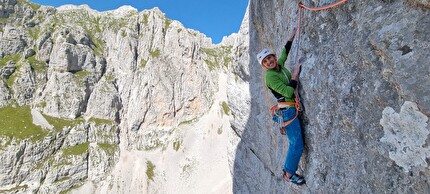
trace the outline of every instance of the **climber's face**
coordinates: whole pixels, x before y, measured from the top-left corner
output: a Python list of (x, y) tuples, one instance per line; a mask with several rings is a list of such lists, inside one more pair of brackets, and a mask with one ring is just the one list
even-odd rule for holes
[(275, 55), (272, 54), (267, 56), (263, 59), (262, 64), (263, 66), (268, 69), (272, 69), (276, 67), (277, 63), (277, 60)]

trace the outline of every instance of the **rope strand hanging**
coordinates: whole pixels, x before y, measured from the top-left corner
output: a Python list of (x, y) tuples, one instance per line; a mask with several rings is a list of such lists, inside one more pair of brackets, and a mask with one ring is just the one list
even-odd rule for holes
[(335, 7), (343, 3), (347, 2), (347, 0), (342, 0), (333, 4), (321, 7), (315, 7), (313, 8), (305, 6), (304, 4), (300, 2), (299, 5), (299, 6), (308, 10), (315, 11), (319, 11)]
[[(302, 9), (306, 9), (312, 11), (319, 11), (329, 9), (337, 6), (346, 2), (348, 1), (346, 0), (341, 0), (337, 2), (326, 6), (312, 8), (304, 5), (303, 3), (299, 2), (298, 18), (297, 23), (297, 38), (296, 45), (297, 43), (296, 49), (295, 64), (298, 65), (299, 61), (300, 42), (301, 30), (301, 25)], [(298, 91), (299, 89), (297, 88), (294, 92), (294, 93), (296, 97), (295, 101), (299, 104), (298, 107), (299, 109), (300, 107), (300, 111), (303, 111), (303, 107), (301, 103), (300, 97)], [(299, 87), (299, 83), (298, 86), (296, 87)]]
[(348, 1), (346, 0), (341, 0), (337, 2), (326, 6), (320, 7), (315, 7), (313, 8), (306, 6), (301, 2), (299, 2), (298, 18), (297, 27), (297, 34), (298, 34), (297, 38), (297, 42), (295, 64), (299, 63), (298, 62), (299, 56), (300, 43), (301, 27), (301, 19), (302, 9), (306, 9), (312, 11), (319, 11), (329, 9), (337, 6), (346, 2)]

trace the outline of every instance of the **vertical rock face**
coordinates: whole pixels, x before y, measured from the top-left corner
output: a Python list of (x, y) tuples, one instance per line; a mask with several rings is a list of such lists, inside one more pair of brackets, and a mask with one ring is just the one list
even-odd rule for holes
[[(430, 72), (429, 5), (428, 1), (374, 1), (348, 2), (328, 10), (316, 12), (303, 10), (301, 42), (299, 61), (302, 65), (300, 92), (305, 111), (302, 116), (305, 138), (305, 152), (300, 162), (299, 173), (304, 174), (307, 180), (307, 186), (297, 187), (287, 183), (280, 177), (288, 143), (273, 126), (268, 115), (268, 108), (274, 101), (270, 94), (266, 95), (261, 68), (254, 56), (262, 47), (267, 47), (279, 53), (297, 23), (297, 13), (298, 7), (294, 2), (282, 1), (251, 1), (249, 9), (250, 23), (249, 67), (249, 84), (250, 88), (242, 87), (243, 93), (249, 93), (247, 108), (233, 109), (233, 115), (243, 119), (244, 110), (249, 109), (249, 117), (243, 122), (232, 122), (232, 126), (237, 132), (239, 138), (233, 161), (234, 193), (282, 193), (286, 191), (294, 193), (426, 193), (430, 190), (429, 147), (429, 131), (428, 118), (430, 114), (429, 98)], [(330, 4), (337, 1), (301, 1), (310, 7), (318, 7)], [(287, 65), (290, 69), (294, 63), (296, 44), (291, 51)], [(230, 97), (229, 102), (235, 102), (238, 98)]]
[[(218, 72), (224, 72), (231, 62), (231, 52), (233, 42), (214, 46), (210, 39), (196, 31), (187, 29), (177, 21), (170, 20), (157, 8), (139, 12), (134, 8), (125, 6), (113, 11), (97, 12), (86, 6), (64, 6), (57, 9), (38, 5), (25, 1), (2, 0), (0, 7), (0, 151), (0, 192), (36, 193), (49, 193), (67, 191), (81, 186), (86, 183), (94, 185), (98, 192), (121, 191), (138, 192), (156, 190), (167, 180), (158, 178), (161, 183), (150, 183), (154, 176), (166, 176), (153, 174), (154, 167), (149, 166), (146, 173), (136, 173), (141, 179), (132, 181), (140, 186), (134, 191), (120, 183), (121, 179), (111, 174), (120, 157), (121, 152), (164, 150), (174, 145), (175, 151), (187, 152), (181, 146), (183, 141), (172, 134), (199, 119), (213, 107), (221, 108), (213, 98), (218, 89)], [(192, 173), (195, 155), (192, 160), (187, 161), (182, 166), (183, 173)], [(220, 123), (206, 128), (220, 127), (214, 132), (221, 135), (225, 124)], [(128, 158), (122, 155), (123, 162)]]

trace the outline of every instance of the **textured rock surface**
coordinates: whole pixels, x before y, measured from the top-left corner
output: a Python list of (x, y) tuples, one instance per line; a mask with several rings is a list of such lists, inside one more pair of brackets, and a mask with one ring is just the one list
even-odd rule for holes
[[(225, 176), (228, 172), (226, 143), (218, 139), (226, 140), (229, 127), (227, 114), (225, 72), (232, 60), (231, 50), (233, 42), (213, 46), (210, 39), (201, 33), (184, 27), (181, 23), (169, 19), (157, 8), (140, 12), (128, 5), (112, 11), (98, 12), (86, 6), (64, 6), (57, 8), (41, 6), (26, 1), (0, 0), (0, 114), (0, 153), (0, 192), (13, 193), (58, 193), (84, 186), (82, 193), (97, 192), (101, 193), (120, 192), (140, 193), (144, 191), (152, 193), (158, 190), (169, 192), (175, 191), (178, 183), (185, 190), (190, 182), (200, 182), (202, 187), (217, 192), (224, 192), (226, 187), (231, 189), (231, 177)], [(175, 159), (166, 168), (178, 167), (171, 172), (161, 168), (169, 162), (154, 159), (154, 152), (159, 152), (160, 157), (165, 158), (165, 150)], [(198, 153), (210, 153), (206, 150), (222, 150), (200, 161)], [(215, 172), (216, 176), (208, 180), (217, 184), (209, 185), (202, 178)], [(177, 171), (185, 178), (180, 182), (171, 180)], [(213, 168), (206, 168), (205, 164), (215, 160)], [(150, 173), (151, 167), (147, 165), (152, 159), (155, 170)], [(136, 178), (128, 184), (122, 183), (132, 177)], [(205, 192), (196, 187), (194, 193)], [(181, 157), (176, 156), (176, 152), (182, 153)], [(162, 187), (169, 182), (170, 187)], [(8, 118), (16, 121), (9, 123)], [(89, 185), (90, 191), (84, 189)], [(210, 116), (202, 117), (209, 112)], [(210, 146), (219, 146), (214, 149)]]
[(417, 168), (420, 170), (424, 170), (428, 165), (426, 160), (430, 153), (430, 149), (426, 144), (426, 140), (430, 132), (427, 128), (428, 117), (421, 113), (418, 109), (416, 104), (408, 101), (406, 101), (402, 107), (400, 113), (395, 113), (394, 109), (388, 107), (384, 109), (382, 118), (380, 122), (384, 129), (384, 135), (380, 140), (380, 141), (390, 145), (392, 147), (389, 153), (391, 159), (395, 161), (397, 165), (402, 167), (405, 172), (409, 172), (412, 168)]
[[(429, 67), (430, 55), (429, 37), (430, 21), (429, 16), (428, 1), (350, 1), (333, 9), (319, 12), (303, 11), (300, 59), (302, 64), (301, 83), (301, 95), (305, 111), (303, 117), (305, 140), (305, 152), (300, 164), (299, 172), (307, 177), (307, 186), (298, 187), (285, 183), (281, 176), (281, 168), (284, 161), (287, 144), (285, 137), (280, 136), (266, 115), (273, 99), (263, 88), (262, 70), (254, 56), (262, 47), (268, 47), (279, 53), (296, 23), (298, 6), (293, 2), (276, 0), (264, 1), (250, 0), (250, 35), (249, 90), (245, 87), (235, 93), (250, 93), (249, 100), (250, 109), (249, 116), (245, 122), (232, 122), (233, 129), (237, 129), (240, 138), (234, 158), (233, 171), (234, 182), (233, 191), (237, 193), (420, 193), (427, 193), (430, 189), (430, 172), (428, 164), (429, 132), (428, 117), (430, 113), (429, 99), (430, 71)], [(336, 2), (325, 0), (323, 1), (301, 1), (311, 7), (318, 7)], [(233, 115), (243, 118), (243, 109), (233, 109)], [(401, 142), (392, 144), (388, 134), (394, 134)], [(287, 66), (292, 67), (295, 52), (291, 53)], [(398, 117), (395, 112), (400, 112), (401, 120), (392, 121), (393, 116)], [(229, 102), (235, 102), (236, 97), (230, 95)], [(410, 101), (418, 106), (410, 106)], [(406, 132), (412, 129), (414, 133)]]
[[(201, 33), (183, 27), (179, 22), (170, 20), (157, 8), (140, 12), (129, 6), (101, 13), (84, 6), (42, 7), (25, 1), (0, 0), (0, 123), (0, 193), (53, 193), (71, 190), (78, 193), (353, 193), (427, 193), (430, 189), (428, 117), (430, 113), (428, 84), (430, 85), (429, 2), (411, 0), (350, 2), (330, 10), (317, 12), (303, 11), (300, 61), (303, 65), (301, 77), (301, 95), (305, 111), (302, 117), (306, 144), (299, 171), (307, 177), (307, 186), (299, 187), (285, 183), (281, 176), (288, 140), (280, 134), (268, 115), (268, 109), (274, 101), (262, 78), (264, 71), (255, 59), (255, 54), (263, 47), (269, 47), (279, 53), (296, 23), (297, 4), (280, 0), (262, 1), (252, 0), (239, 32), (224, 38), (221, 44), (215, 45)], [(334, 1), (302, 1), (309, 6), (323, 6)], [(294, 54), (288, 59), (288, 67), (292, 66)], [(230, 167), (231, 178), (228, 173), (227, 157)], [(17, 121), (10, 124), (11, 117)]]

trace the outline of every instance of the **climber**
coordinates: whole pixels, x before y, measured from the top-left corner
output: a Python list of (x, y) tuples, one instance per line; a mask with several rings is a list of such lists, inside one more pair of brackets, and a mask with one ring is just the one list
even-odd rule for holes
[(295, 103), (295, 96), (294, 92), (297, 87), (301, 64), (297, 63), (294, 67), (292, 75), (289, 70), (283, 66), (286, 60), (296, 33), (296, 29), (294, 29), (290, 37), (282, 51), (281, 57), (277, 60), (275, 54), (265, 47), (261, 52), (257, 54), (257, 59), (262, 66), (267, 69), (265, 76), (266, 85), (277, 99), (278, 103), (275, 111), (274, 120), (283, 123), (289, 123), (282, 126), (280, 129), (282, 135), (286, 134), (289, 140), (289, 146), (283, 170), (283, 177), (286, 181), (301, 185), (305, 183), (305, 179), (296, 173), (304, 145), (299, 118), (297, 117), (298, 113), (297, 100)]

